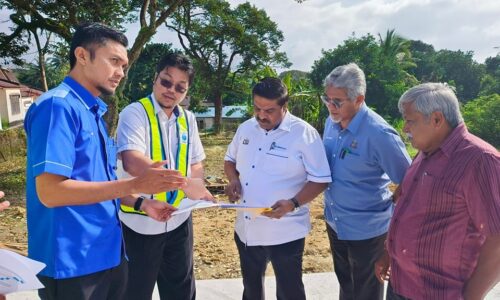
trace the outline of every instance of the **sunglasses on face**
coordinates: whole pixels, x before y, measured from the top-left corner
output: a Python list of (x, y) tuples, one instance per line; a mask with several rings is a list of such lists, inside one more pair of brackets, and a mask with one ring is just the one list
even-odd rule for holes
[(324, 104), (327, 105), (329, 104), (334, 106), (338, 109), (342, 108), (340, 107), (346, 102), (344, 101), (346, 100), (342, 101), (339, 99), (331, 99), (329, 98), (325, 95), (321, 95), (321, 99)]
[[(159, 84), (168, 89), (172, 88), (172, 86), (174, 86), (173, 82), (170, 81), (166, 79), (158, 78), (160, 82), (161, 83)], [(179, 84), (176, 84), (174, 88), (176, 92), (180, 93), (181, 94), (185, 93), (187, 90), (188, 89)]]

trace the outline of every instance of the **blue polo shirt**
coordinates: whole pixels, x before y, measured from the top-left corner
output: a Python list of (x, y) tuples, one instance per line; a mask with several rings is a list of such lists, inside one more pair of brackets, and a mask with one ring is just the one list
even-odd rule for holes
[(63, 176), (73, 180), (84, 181), (106, 181), (115, 180), (116, 156), (116, 148), (113, 140), (109, 137), (102, 117), (107, 108), (103, 101), (93, 96), (82, 86), (70, 77), (66, 77), (60, 85), (40, 96), (30, 108), (25, 119), (25, 129), (27, 136), (27, 198), (28, 256), (47, 265), (39, 274), (57, 279), (69, 278), (97, 272), (117, 266), (121, 260), (122, 238), (121, 228), (117, 215), (118, 199), (111, 199), (95, 204), (67, 206), (48, 208), (41, 203), (36, 192), (35, 177), (45, 172)]
[(375, 237), (387, 232), (393, 211), (392, 194), (387, 187), (391, 181), (400, 184), (411, 161), (404, 144), (396, 131), (380, 116), (363, 104), (346, 128), (342, 130), (340, 124), (333, 122), (329, 116), (326, 121), (323, 139), (332, 175), (332, 181), (324, 192), (325, 198), (325, 218), (328, 224), (337, 234), (340, 240), (362, 240)]

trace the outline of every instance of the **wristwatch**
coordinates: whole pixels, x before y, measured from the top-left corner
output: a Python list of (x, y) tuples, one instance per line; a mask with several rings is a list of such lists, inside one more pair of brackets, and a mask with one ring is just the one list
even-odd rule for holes
[(300, 207), (299, 201), (294, 197), (290, 198), (292, 199), (288, 199), (294, 204), (294, 211), (297, 211)]
[(136, 200), (136, 201), (133, 208), (134, 208), (135, 211), (140, 211), (140, 210), (142, 203), (145, 199), (145, 197), (143, 196), (139, 196)]

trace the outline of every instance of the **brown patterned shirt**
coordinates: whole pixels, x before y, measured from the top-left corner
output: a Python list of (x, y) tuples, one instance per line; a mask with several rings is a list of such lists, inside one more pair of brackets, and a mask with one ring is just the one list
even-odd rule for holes
[(392, 218), (387, 241), (388, 250), (391, 257), (391, 285), (397, 294), (413, 299), (463, 299), (462, 290), (475, 268), (481, 247), (488, 235), (500, 235), (500, 157), (498, 151), (492, 146), (468, 132), (464, 124), (460, 124), (449, 135), (438, 150), (429, 155), (420, 153), (409, 168), (402, 183), (402, 193)]

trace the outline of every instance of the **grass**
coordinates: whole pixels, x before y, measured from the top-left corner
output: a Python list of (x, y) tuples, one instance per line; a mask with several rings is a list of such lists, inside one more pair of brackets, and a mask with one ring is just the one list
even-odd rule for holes
[(26, 181), (25, 174), (26, 156), (11, 156), (8, 160), (0, 163), (0, 190), (5, 191), (5, 200), (9, 200), (13, 204), (19, 204), (24, 202), (25, 196), (25, 187)]

